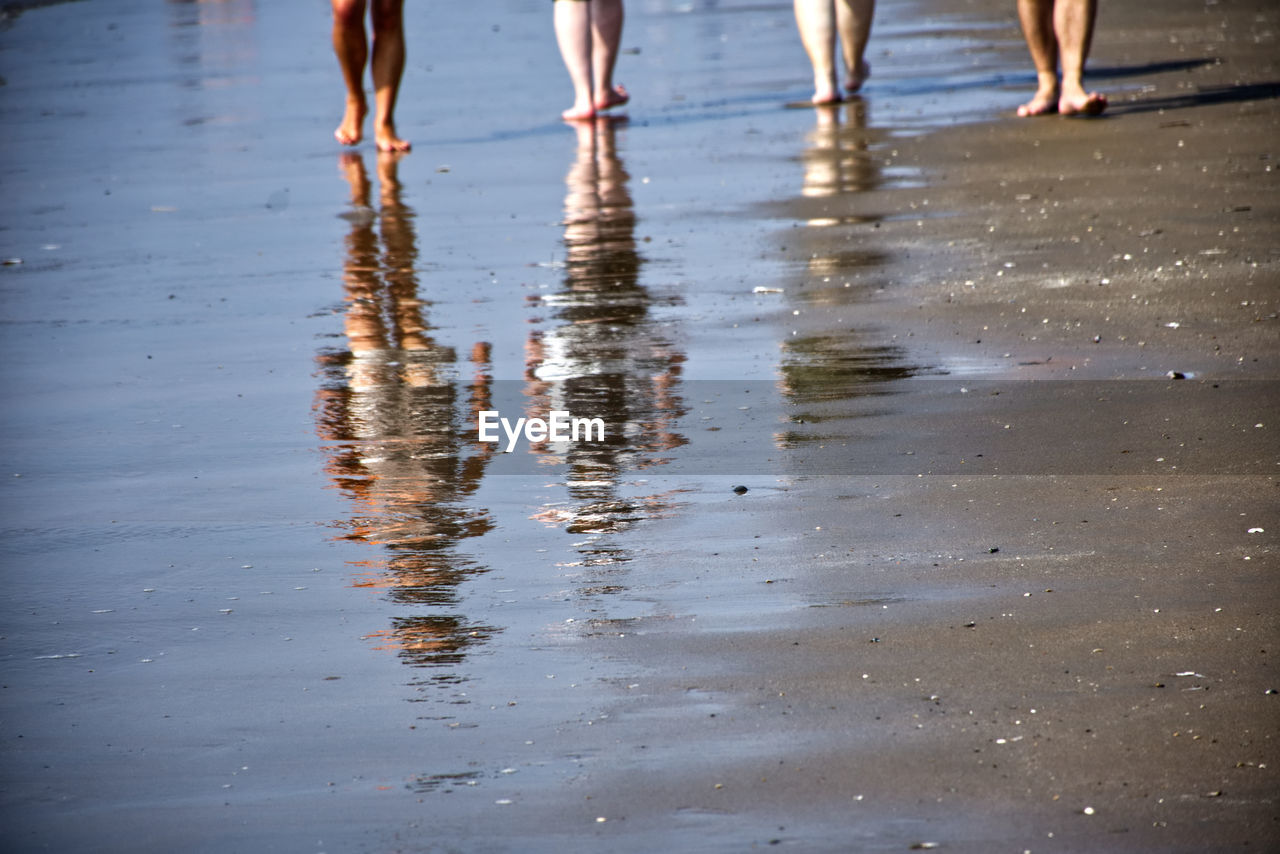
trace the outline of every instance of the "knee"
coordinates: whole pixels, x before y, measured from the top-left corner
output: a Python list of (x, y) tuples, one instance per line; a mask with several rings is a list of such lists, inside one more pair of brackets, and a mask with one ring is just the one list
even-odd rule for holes
[(374, 29), (384, 31), (402, 29), (403, 0), (373, 0), (372, 5), (371, 18)]
[(333, 15), (335, 23), (345, 26), (361, 26), (365, 11), (365, 0), (332, 0)]

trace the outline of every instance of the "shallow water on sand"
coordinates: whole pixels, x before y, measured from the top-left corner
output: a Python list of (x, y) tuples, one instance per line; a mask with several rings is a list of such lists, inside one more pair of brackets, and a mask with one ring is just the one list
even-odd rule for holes
[[(926, 128), (1003, 109), (1025, 74), (989, 46), (1012, 35), (1006, 22), (930, 17), (886, 4), (871, 55), (876, 74), (864, 98), (834, 110), (784, 109), (807, 94), (807, 72), (788, 4), (631, 2), (619, 76), (632, 92), (631, 118), (571, 129), (555, 119), (568, 96), (544, 1), (409, 7), (410, 58), (399, 125), (416, 150), (403, 158), (336, 149), (330, 135), (339, 102), (324, 5), (84, 2), (25, 11), (0, 33), (0, 121), (5, 126), (3, 255), (22, 261), (0, 270), (5, 376), (3, 520), (7, 821), (19, 840), (81, 850), (229, 850), (266, 840), (286, 850), (381, 850), (397, 833), (419, 845), (480, 834), (492, 849), (560, 850), (556, 832), (520, 841), (544, 809), (560, 810), (593, 765), (642, 761), (588, 732), (646, 675), (611, 666), (606, 640), (696, 618), (714, 625), (822, 606), (872, 608), (902, 600), (891, 588), (758, 597), (768, 577), (732, 585), (705, 567), (722, 550), (750, 568), (751, 552), (798, 536), (765, 528), (770, 505), (800, 478), (821, 474), (790, 408), (841, 404), (869, 417), (893, 412), (888, 392), (931, 370), (857, 328), (858, 305), (889, 288), (875, 225), (905, 212), (858, 209), (859, 192), (922, 180), (893, 162), (894, 141)], [(610, 438), (582, 445), (521, 442), (513, 455), (475, 436), (480, 411), (532, 417), (556, 410), (603, 418)], [(742, 817), (690, 811), (687, 826), (720, 828), (728, 851), (764, 831)], [(812, 233), (846, 229), (848, 250), (820, 255)], [(814, 241), (802, 268), (784, 262), (781, 248)], [(705, 746), (723, 752), (765, 750), (763, 743)], [(792, 318), (822, 316), (802, 334)]]

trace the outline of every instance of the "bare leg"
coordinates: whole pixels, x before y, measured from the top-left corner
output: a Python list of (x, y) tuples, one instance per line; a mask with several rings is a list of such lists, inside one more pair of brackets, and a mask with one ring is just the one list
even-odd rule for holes
[(364, 24), (365, 0), (332, 0), (333, 18), (332, 40), (347, 90), (344, 117), (335, 132), (335, 137), (342, 145), (355, 145), (361, 141), (363, 121), (367, 112), (367, 105), (363, 89), (363, 76), (368, 54), (366, 35)]
[(406, 54), (403, 26), (403, 0), (373, 0), (372, 13), (373, 36), (372, 55), (372, 74), (375, 92), (375, 140), (379, 151), (409, 151), (411, 144), (397, 135), (394, 122), (394, 111), (404, 67)]
[(1054, 5), (1054, 17), (1053, 21), (1062, 67), (1061, 91), (1058, 103), (1058, 112), (1064, 115), (1076, 114), (1097, 115), (1105, 110), (1107, 103), (1105, 96), (1095, 92), (1088, 92), (1084, 89), (1082, 77), (1091, 42), (1096, 11), (1096, 0), (1058, 0)]
[(567, 120), (580, 120), (594, 117), (595, 111), (592, 95), (593, 90), (591, 20), (591, 3), (587, 0), (556, 0), (553, 5), (554, 25), (558, 45), (573, 86), (575, 98), (573, 106), (562, 113), (562, 117)]
[(834, 5), (838, 0), (794, 0), (794, 12), (802, 43), (813, 67), (814, 79), (814, 94), (812, 99), (814, 104), (830, 104), (840, 102), (840, 94), (836, 81), (835, 53), (836, 29), (836, 16)]
[[(351, 231), (347, 239), (347, 257), (344, 265), (343, 278), (347, 309), (344, 319), (344, 328), (353, 358), (349, 368), (349, 381), (353, 390), (366, 391), (376, 387), (378, 381), (375, 373), (369, 364), (368, 355), (386, 347), (388, 338), (380, 307), (382, 302), (376, 237), (372, 219), (352, 219)], [(361, 153), (348, 151), (341, 154), (339, 161), (342, 172), (349, 185), (353, 209), (366, 210), (370, 207), (371, 186)]]
[(852, 94), (860, 90), (870, 73), (870, 67), (863, 57), (870, 35), (876, 0), (836, 0), (836, 20), (847, 74), (845, 80), (845, 93)]
[(349, 185), (351, 192), (351, 204), (353, 208), (366, 209), (370, 207), (370, 185), (362, 156), (357, 152), (345, 151), (340, 154), (339, 164), (341, 170)]
[(594, 107), (598, 110), (606, 110), (626, 103), (630, 99), (628, 94), (622, 86), (614, 87), (612, 77), (620, 46), (624, 17), (623, 0), (590, 0), (591, 6), (593, 83), (594, 87)]
[(1058, 91), (1057, 65), (1058, 61), (1058, 44), (1054, 31), (1054, 0), (1018, 0), (1018, 12), (1024, 36), (1036, 70), (1038, 82), (1037, 91), (1031, 100), (1018, 108), (1018, 116), (1037, 116), (1057, 111)]
[[(387, 314), (392, 322), (390, 332), (391, 346), (405, 350), (430, 350), (433, 345), (423, 313), (424, 302), (418, 298), (417, 259), (417, 248), (412, 211), (402, 200), (402, 185), (398, 177), (398, 164), (407, 154), (403, 151), (381, 151), (377, 156), (377, 170), (380, 192), (379, 224), (382, 239), (385, 292), (388, 299)], [(402, 375), (408, 385), (425, 386), (432, 377), (433, 371), (427, 364), (410, 362), (405, 367)]]

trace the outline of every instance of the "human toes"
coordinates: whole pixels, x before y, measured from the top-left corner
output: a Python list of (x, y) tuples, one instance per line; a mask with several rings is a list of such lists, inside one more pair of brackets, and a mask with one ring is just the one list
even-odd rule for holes
[(349, 116), (346, 116), (334, 132), (334, 137), (340, 144), (350, 146), (357, 145), (361, 140), (362, 136), (359, 123), (355, 121)]
[(412, 146), (410, 142), (397, 136), (380, 134), (377, 138), (376, 143), (377, 149), (382, 152), (406, 152), (410, 150)]
[(1094, 91), (1085, 95), (1071, 98), (1064, 98), (1059, 101), (1058, 110), (1062, 115), (1070, 115), (1097, 116), (1104, 112), (1108, 104), (1107, 97)]
[(618, 85), (608, 90), (604, 97), (597, 100), (594, 106), (596, 110), (607, 110), (615, 107), (624, 105), (629, 102), (630, 97), (625, 87)]
[(1049, 115), (1059, 111), (1060, 107), (1053, 96), (1038, 95), (1017, 108), (1017, 116), (1022, 117), (1031, 117)]

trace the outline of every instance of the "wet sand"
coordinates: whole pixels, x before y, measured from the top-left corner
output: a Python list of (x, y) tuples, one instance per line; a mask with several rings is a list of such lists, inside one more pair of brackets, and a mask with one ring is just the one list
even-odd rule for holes
[[(1089, 82), (1112, 97), (1102, 120), (1013, 119), (1033, 80), (1008, 4), (923, 2), (879, 10), (865, 97), (836, 110), (795, 109), (809, 77), (786, 3), (631, 3), (618, 79), (633, 93), (628, 119), (577, 131), (555, 120), (570, 98), (543, 1), (412, 12), (399, 128), (416, 150), (394, 160), (332, 142), (340, 94), (322, 2), (303, 13), (245, 1), (164, 4), (89, 1), (8, 10), (0, 26), (4, 396), (2, 792), (7, 851), (907, 851), (1265, 851), (1280, 844), (1276, 546), (1277, 386), (1277, 12), (1264, 2), (1172, 2), (1156, 21), (1136, 3), (1104, 3)], [(498, 449), (475, 438), (478, 410), (535, 415), (560, 407), (626, 426), (604, 443)]]

